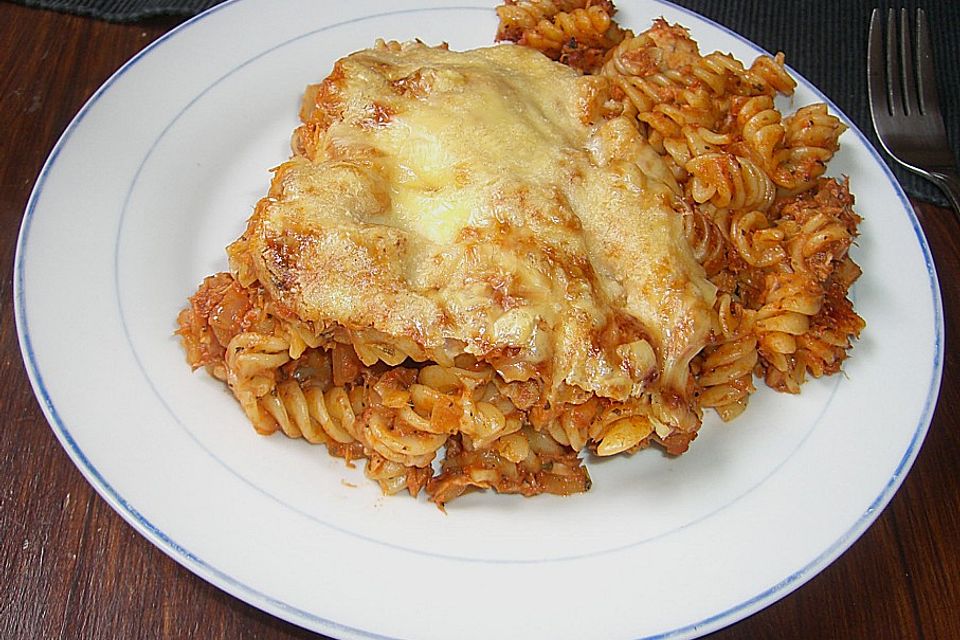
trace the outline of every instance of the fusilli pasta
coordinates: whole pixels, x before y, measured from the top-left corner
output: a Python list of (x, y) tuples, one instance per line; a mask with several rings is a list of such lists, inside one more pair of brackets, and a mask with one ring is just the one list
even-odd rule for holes
[(836, 371), (863, 323), (846, 298), (846, 290), (855, 278), (855, 266), (845, 254), (856, 235), (857, 218), (845, 184), (820, 180), (845, 127), (823, 104), (808, 105), (784, 117), (774, 102), (777, 95), (792, 95), (796, 83), (785, 70), (783, 54), (758, 57), (748, 68), (725, 52), (702, 54), (685, 29), (658, 19), (651, 28), (610, 48), (598, 73), (609, 79), (622, 113), (634, 118), (654, 149), (662, 154), (688, 203), (684, 226), (696, 256), (723, 295), (718, 303), (718, 316), (729, 318), (714, 344), (697, 361), (702, 406), (714, 407), (727, 420), (742, 411), (753, 388), (752, 373), (755, 369), (775, 389), (796, 392), (806, 373), (817, 376)]
[[(796, 393), (806, 378), (837, 373), (864, 325), (847, 296), (860, 271), (848, 254), (860, 223), (846, 182), (822, 177), (846, 127), (820, 103), (783, 116), (776, 97), (793, 93), (796, 84), (785, 68), (783, 55), (760, 56), (748, 67), (725, 52), (702, 53), (685, 28), (659, 20), (638, 36), (616, 24), (611, 0), (508, 0), (496, 9), (501, 22), (496, 37), (535, 49), (588, 75), (585, 118), (609, 144), (594, 150), (594, 162), (627, 174), (646, 164), (645, 175), (663, 183), (694, 256), (709, 280), (704, 324), (711, 326), (709, 344), (691, 361), (685, 383), (612, 399), (537, 373), (536, 366), (507, 349), (476, 357), (455, 340), (437, 347), (367, 328), (304, 321), (272, 299), (246, 262), (232, 264), (233, 272), (207, 277), (177, 320), (189, 363), (226, 382), (257, 432), (305, 439), (348, 461), (365, 460), (365, 474), (388, 494), (425, 492), (438, 506), (477, 488), (529, 495), (547, 492), (564, 495), (588, 490), (591, 482), (580, 453), (602, 456), (631, 453), (657, 442), (673, 455), (683, 453), (696, 435), (702, 408), (713, 408), (723, 420), (731, 420), (746, 409), (757, 376), (775, 390)], [(592, 349), (614, 349), (627, 377), (645, 384), (656, 378), (662, 358), (644, 332), (625, 318), (613, 317)], [(337, 114), (309, 110), (335, 107), (336, 77), (310, 89), (293, 153), (308, 160), (320, 152), (321, 131)], [(429, 94), (432, 80), (419, 72), (390, 83), (391, 90), (419, 98)], [(538, 329), (534, 320), (521, 324), (504, 312), (504, 326), (531, 340)], [(549, 292), (548, 271), (533, 269), (527, 279)], [(354, 194), (358, 202), (376, 210), (374, 194)], [(400, 52), (405, 45), (380, 41), (380, 50)], [(614, 144), (628, 138), (642, 141), (639, 147)], [(494, 291), (508, 303), (509, 287)]]

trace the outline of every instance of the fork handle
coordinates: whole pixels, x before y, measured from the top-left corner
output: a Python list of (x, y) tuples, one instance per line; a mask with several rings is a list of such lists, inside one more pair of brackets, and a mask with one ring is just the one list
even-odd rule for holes
[(946, 170), (942, 171), (932, 171), (930, 174), (936, 183), (947, 196), (951, 203), (955, 213), (960, 221), (960, 177), (955, 170)]

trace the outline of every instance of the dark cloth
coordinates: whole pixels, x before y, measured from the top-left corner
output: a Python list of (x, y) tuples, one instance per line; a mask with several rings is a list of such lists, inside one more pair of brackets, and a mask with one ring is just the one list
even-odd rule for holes
[[(891, 6), (890, 0), (673, 0), (678, 4), (733, 30), (772, 53), (785, 52), (787, 63), (819, 88), (858, 126), (880, 150), (870, 119), (865, 75), (868, 22), (871, 10), (876, 6), (884, 11)], [(960, 3), (953, 0), (903, 0), (894, 6), (908, 8), (912, 14), (918, 6), (925, 9), (930, 20), (932, 41), (937, 68), (939, 92), (950, 142), (954, 150), (960, 149)], [(164, 15), (193, 15), (219, 2), (215, 0), (17, 0), (23, 4), (49, 9), (71, 12), (113, 21), (134, 21)], [(944, 206), (949, 204), (936, 186), (898, 166), (881, 151), (908, 194)], [(635, 31), (645, 28), (645, 24), (630, 24)]]
[(164, 16), (191, 16), (199, 13), (214, 5), (218, 4), (221, 0), (14, 0), (19, 3), (28, 6), (86, 16), (114, 22), (132, 22)]

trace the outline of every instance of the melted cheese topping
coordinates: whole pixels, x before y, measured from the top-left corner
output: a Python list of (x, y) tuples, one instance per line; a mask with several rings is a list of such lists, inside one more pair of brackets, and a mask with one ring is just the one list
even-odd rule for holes
[(335, 326), (414, 343), (433, 357), (464, 350), (492, 362), (506, 380), (539, 377), (553, 394), (591, 393), (620, 400), (652, 393), (681, 398), (688, 388), (688, 363), (705, 343), (710, 328), (714, 292), (684, 239), (681, 216), (672, 207), (676, 187), (668, 170), (628, 119), (603, 117), (604, 79), (582, 76), (529, 49), (504, 45), (460, 53), (413, 44), (361, 51), (340, 60), (326, 81), (308, 89), (301, 114), (304, 124), (294, 135), (294, 158), (277, 169), (269, 196), (260, 202), (244, 236), (229, 248), (234, 270), (242, 282), (258, 278), (282, 306), (320, 331)]

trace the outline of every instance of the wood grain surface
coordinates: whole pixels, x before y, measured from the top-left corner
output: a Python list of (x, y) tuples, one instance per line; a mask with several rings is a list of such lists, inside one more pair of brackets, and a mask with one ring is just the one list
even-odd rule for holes
[[(137, 52), (177, 23), (173, 21), (118, 25), (0, 2), (0, 263), (4, 272), (0, 282), (0, 414), (4, 421), (0, 433), (0, 639), (72, 638), (95, 639), (142, 638), (320, 638), (242, 603), (183, 569), (128, 526), (88, 485), (56, 441), (30, 389), (18, 347), (12, 301), (12, 275), (17, 234), (31, 188), (50, 149), (82, 104), (110, 74)], [(847, 553), (793, 594), (745, 620), (710, 636), (717, 640), (837, 638), (883, 640), (960, 639), (960, 353), (953, 347), (960, 339), (960, 224), (952, 212), (926, 204), (914, 203), (934, 254), (943, 292), (948, 347), (939, 404), (929, 434), (914, 467), (889, 507)]]

